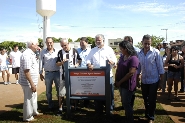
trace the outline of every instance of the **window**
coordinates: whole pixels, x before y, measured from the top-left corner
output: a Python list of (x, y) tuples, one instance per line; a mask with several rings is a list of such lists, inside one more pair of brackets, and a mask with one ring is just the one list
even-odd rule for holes
[(114, 45), (120, 45), (118, 44), (122, 42), (121, 41), (119, 42), (114, 42)]

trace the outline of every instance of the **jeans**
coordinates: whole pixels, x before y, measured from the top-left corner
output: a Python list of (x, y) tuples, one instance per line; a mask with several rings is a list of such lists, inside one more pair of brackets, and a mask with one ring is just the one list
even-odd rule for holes
[(52, 87), (53, 81), (54, 81), (57, 93), (57, 98), (59, 95), (59, 91), (60, 77), (60, 72), (58, 71), (56, 72), (45, 72), (45, 79), (46, 91), (46, 95), (48, 103), (48, 107), (51, 108), (53, 108), (52, 97)]
[(142, 83), (141, 85), (142, 93), (144, 101), (145, 109), (145, 117), (149, 118), (149, 120), (154, 120), (154, 116), (156, 107), (157, 91), (159, 82), (155, 82), (157, 83), (148, 84), (144, 84)]
[(133, 113), (133, 104), (134, 100), (133, 102), (132, 100), (134, 93), (133, 91), (129, 91), (129, 90), (124, 88), (120, 88), (120, 90), (122, 101), (123, 106), (124, 106), (126, 118), (127, 119), (127, 123), (133, 123), (134, 122)]
[[(114, 107), (114, 88), (113, 81), (113, 77), (110, 77), (110, 86), (111, 96), (111, 100), (110, 111), (113, 111)], [(95, 100), (95, 111), (98, 113), (102, 113), (103, 111), (103, 104), (105, 104), (105, 101), (99, 100)]]

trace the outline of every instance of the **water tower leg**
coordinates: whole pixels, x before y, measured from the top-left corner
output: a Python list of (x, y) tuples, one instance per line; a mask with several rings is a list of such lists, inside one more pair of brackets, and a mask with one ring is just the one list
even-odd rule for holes
[(43, 19), (43, 46), (44, 44), (43, 49), (47, 48), (46, 47), (46, 43), (45, 45), (46, 39), (47, 38), (50, 31), (50, 18), (48, 16), (44, 16)]

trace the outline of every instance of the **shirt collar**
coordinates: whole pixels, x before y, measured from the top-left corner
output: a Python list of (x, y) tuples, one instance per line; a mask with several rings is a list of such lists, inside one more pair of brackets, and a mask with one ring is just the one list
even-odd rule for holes
[(100, 48), (97, 46), (96, 45), (97, 49), (101, 50), (99, 49), (104, 49), (106, 47), (104, 46), (101, 48)]
[[(153, 52), (154, 50), (153, 51), (154, 48), (150, 46), (150, 50), (149, 51)], [(144, 52), (144, 48), (143, 47), (140, 51), (141, 52), (139, 53)]]
[[(46, 52), (47, 50), (49, 52), (48, 48), (46, 48)], [(54, 53), (55, 51), (55, 49), (53, 48)]]
[(87, 49), (87, 48), (84, 50), (81, 48), (80, 47), (81, 51), (86, 51)]
[(31, 53), (32, 55), (36, 55), (35, 54), (29, 47), (28, 49)]

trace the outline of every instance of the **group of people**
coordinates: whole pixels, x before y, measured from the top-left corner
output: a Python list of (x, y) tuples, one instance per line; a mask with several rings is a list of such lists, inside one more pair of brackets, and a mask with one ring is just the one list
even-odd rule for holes
[[(178, 83), (179, 78), (180, 74), (179, 69), (184, 67), (184, 62), (183, 57), (177, 54), (178, 49), (175, 47), (171, 47), (170, 52), (166, 50), (169, 47), (165, 47), (166, 53), (162, 58), (158, 49), (151, 47), (152, 39), (150, 35), (143, 35), (142, 42), (143, 48), (139, 49), (133, 46), (133, 40), (131, 36), (125, 36), (124, 40), (119, 44), (120, 53), (121, 53), (119, 60), (117, 61), (116, 55), (111, 47), (104, 45), (105, 41), (104, 35), (100, 34), (95, 36), (95, 41), (96, 47), (91, 49), (87, 47), (88, 45), (88, 40), (85, 36), (80, 39), (80, 48), (77, 49), (71, 48), (67, 39), (63, 38), (60, 40), (61, 50), (59, 50), (53, 47), (54, 41), (53, 43), (52, 37), (46, 37), (46, 44), (47, 48), (41, 51), (39, 61), (40, 63), (39, 72), (35, 53), (39, 49), (38, 45), (38, 41), (34, 40), (28, 41), (27, 46), (28, 47), (22, 54), (20, 58), (19, 83), (22, 87), (24, 94), (23, 117), (23, 121), (34, 121), (34, 115), (43, 115), (37, 111), (37, 94), (38, 74), (40, 74), (41, 81), (45, 81), (46, 89), (46, 94), (48, 105), (48, 110), (53, 110), (54, 106), (52, 99), (52, 86), (54, 81), (57, 93), (58, 101), (58, 108), (61, 113), (63, 109), (64, 98), (66, 93), (65, 82), (65, 73), (64, 64), (67, 60), (69, 62), (69, 66), (78, 67), (87, 67), (91, 72), (95, 66), (96, 67), (106, 66), (106, 60), (108, 60), (110, 65), (110, 98), (111, 96), (110, 114), (112, 114), (114, 109), (114, 86), (119, 87), (122, 104), (125, 110), (126, 119), (128, 123), (134, 123), (133, 112), (133, 108), (136, 88), (141, 80), (141, 85), (142, 93), (144, 101), (145, 109), (145, 116), (148, 120), (151, 123), (154, 121), (154, 116), (156, 107), (157, 91), (160, 87), (163, 91), (165, 88), (164, 80), (164, 75), (168, 75), (168, 88), (169, 98), (171, 95), (171, 88), (174, 80), (174, 87), (176, 98), (178, 101), (178, 89), (175, 83), (179, 84)], [(102, 114), (104, 101), (94, 100), (95, 104), (95, 110), (97, 115)], [(115, 84), (113, 81), (113, 74), (112, 69), (116, 69), (115, 78)], [(75, 107), (77, 106), (77, 101), (73, 100)], [(84, 105), (88, 105), (89, 101), (84, 101)]]
[[(8, 56), (6, 52), (6, 49), (5, 48), (1, 49), (0, 54), (0, 71), (2, 72), (2, 76), (4, 84), (5, 85), (11, 84), (10, 79), (9, 81), (10, 77), (10, 74), (8, 65), (11, 64), (12, 66), (12, 74), (15, 74), (16, 84), (20, 84), (18, 82), (18, 78), (20, 63), (20, 58), (22, 54), (19, 50), (18, 45), (15, 44), (13, 47), (13, 51), (10, 52), (9, 57)], [(5, 74), (7, 75), (6, 80), (5, 78)]]

